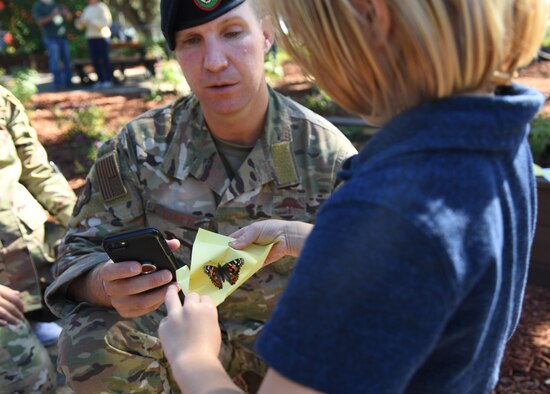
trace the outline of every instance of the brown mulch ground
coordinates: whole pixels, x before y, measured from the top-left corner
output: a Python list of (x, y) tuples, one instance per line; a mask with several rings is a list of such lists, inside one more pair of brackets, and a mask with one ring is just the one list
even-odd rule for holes
[(56, 163), (66, 177), (73, 188), (77, 189), (83, 185), (83, 175), (77, 173), (74, 163), (74, 141), (69, 141), (65, 134), (67, 130), (68, 119), (72, 113), (86, 107), (93, 105), (105, 111), (106, 115), (105, 122), (105, 129), (109, 132), (118, 131), (125, 123), (148, 110), (173, 100), (174, 95), (165, 95), (163, 102), (148, 101), (139, 95), (134, 94), (126, 95), (109, 95), (99, 92), (79, 90), (75, 91), (35, 94), (29, 107), (33, 109), (29, 114), (33, 125), (36, 130), (52, 161)]
[[(82, 176), (75, 175), (73, 163), (74, 152), (64, 135), (66, 129), (64, 120), (70, 112), (83, 106), (93, 104), (107, 110), (106, 129), (117, 130), (127, 121), (151, 108), (162, 104), (145, 100), (139, 96), (105, 95), (98, 92), (73, 91), (68, 92), (36, 94), (29, 106), (31, 120), (47, 150), (51, 159), (57, 164), (76, 190), (83, 184)], [(494, 394), (537, 394), (550, 393), (550, 288), (528, 285), (525, 297), (524, 307), (519, 325), (507, 348), (501, 370), (501, 378)], [(550, 62), (539, 62), (520, 72), (519, 82), (532, 86), (540, 90), (548, 97), (550, 96)], [(280, 88), (290, 95), (301, 96), (304, 90), (310, 88), (311, 84), (305, 82), (298, 69), (287, 67), (287, 75)], [(550, 103), (548, 99), (542, 112), (550, 116)], [(166, 96), (164, 102), (172, 100), (174, 96)]]
[(531, 86), (541, 91), (547, 98), (546, 103), (540, 113), (550, 117), (550, 99), (549, 101), (550, 94), (550, 61), (541, 61), (533, 64), (519, 73), (519, 77), (515, 80), (526, 85)]
[(520, 324), (507, 346), (504, 359), (501, 368), (501, 377), (495, 393), (504, 394), (511, 394), (522, 393), (539, 394), (550, 393), (550, 288), (528, 286), (525, 296)]

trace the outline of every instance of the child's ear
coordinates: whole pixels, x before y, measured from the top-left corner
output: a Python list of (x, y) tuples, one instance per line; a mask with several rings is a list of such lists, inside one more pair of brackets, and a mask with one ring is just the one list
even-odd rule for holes
[(355, 7), (360, 15), (364, 17), (367, 27), (366, 36), (370, 41), (372, 43), (376, 45), (380, 45), (386, 42), (390, 32), (391, 24), (390, 12), (387, 4), (385, 0), (354, 0)]

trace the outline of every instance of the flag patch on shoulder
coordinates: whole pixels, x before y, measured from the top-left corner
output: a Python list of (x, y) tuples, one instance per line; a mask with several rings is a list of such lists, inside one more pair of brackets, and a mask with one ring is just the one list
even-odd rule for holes
[(105, 202), (108, 202), (123, 196), (127, 194), (127, 191), (123, 183), (115, 153), (113, 153), (97, 161), (96, 166), (96, 173), (100, 191)]

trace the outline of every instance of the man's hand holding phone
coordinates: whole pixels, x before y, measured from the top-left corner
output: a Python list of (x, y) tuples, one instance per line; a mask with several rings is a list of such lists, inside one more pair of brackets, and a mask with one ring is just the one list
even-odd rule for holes
[(112, 260), (99, 265), (89, 274), (88, 280), (95, 282), (95, 286), (109, 299), (104, 301), (114, 308), (124, 318), (137, 317), (155, 310), (163, 303), (168, 283), (175, 281), (175, 264), (171, 251), (176, 250), (180, 245), (178, 240), (164, 240), (154, 229), (146, 229), (142, 231), (120, 234), (113, 237), (109, 237), (104, 240), (104, 248)]
[(98, 265), (84, 275), (79, 276), (71, 282), (67, 291), (69, 297), (76, 302), (85, 302), (95, 305), (114, 308), (123, 318), (130, 318), (140, 316), (155, 310), (163, 303), (168, 283), (175, 281), (176, 262), (171, 251), (178, 249), (180, 245), (178, 240), (164, 240), (161, 233), (152, 227), (138, 230), (114, 235), (105, 238), (103, 245), (111, 260)]
[[(126, 261), (115, 263), (111, 260), (96, 267), (97, 271), (93, 275), (100, 282), (103, 291), (110, 301), (110, 305), (124, 318), (130, 318), (140, 316), (155, 310), (164, 302), (164, 298), (167, 290), (167, 285), (175, 280), (172, 276), (171, 272), (165, 269), (158, 270), (143, 276), (141, 263), (137, 261)], [(171, 250), (176, 250), (180, 245), (178, 240), (166, 240)]]

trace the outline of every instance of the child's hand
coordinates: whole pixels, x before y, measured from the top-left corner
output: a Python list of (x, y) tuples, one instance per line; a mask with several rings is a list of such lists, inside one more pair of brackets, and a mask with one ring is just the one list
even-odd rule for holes
[(177, 359), (198, 360), (198, 358), (217, 358), (221, 344), (221, 333), (219, 328), (216, 308), (208, 296), (201, 296), (193, 292), (189, 293), (185, 298), (185, 302), (183, 308), (178, 297), (178, 288), (174, 285), (170, 285), (165, 298), (165, 303), (167, 310), (167, 316), (161, 322), (159, 326), (159, 335), (164, 352), (169, 362), (173, 366)]

